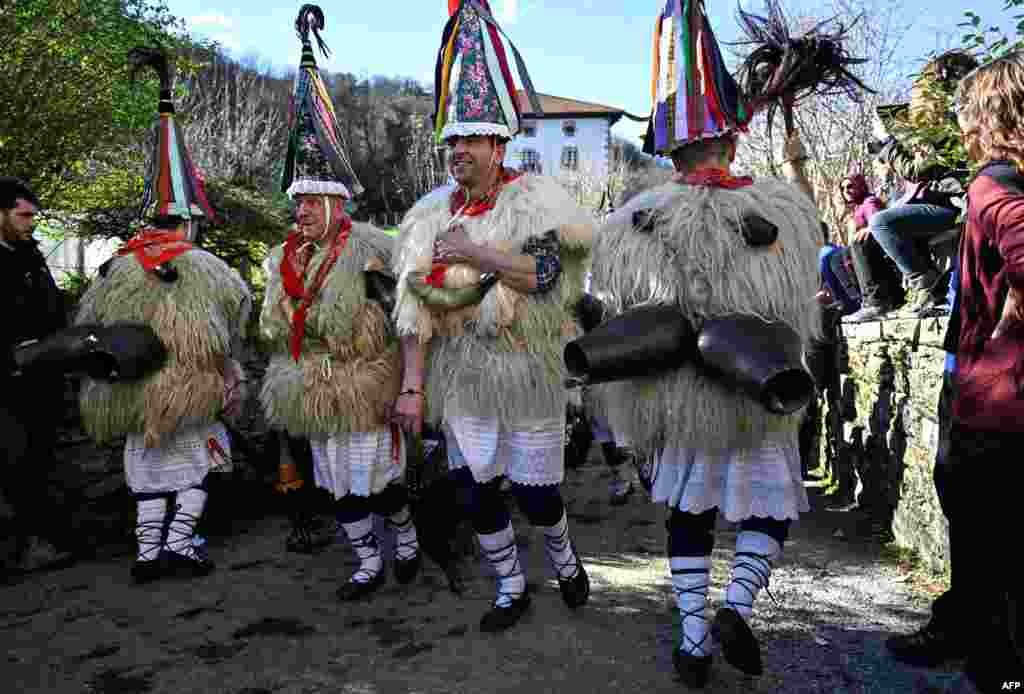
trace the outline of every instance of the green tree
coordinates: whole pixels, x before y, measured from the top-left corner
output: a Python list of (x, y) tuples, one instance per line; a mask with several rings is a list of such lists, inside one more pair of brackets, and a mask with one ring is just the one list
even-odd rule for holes
[[(50, 206), (68, 209), (91, 205), (90, 197), (103, 192), (68, 182), (93, 181), (104, 172), (103, 158), (96, 156), (106, 148), (121, 143), (151, 122), (157, 95), (155, 84), (133, 85), (129, 80), (126, 52), (136, 45), (173, 45), (179, 41), (181, 25), (160, 0), (21, 0), (0, 3), (0, 33), (6, 41), (0, 55), (0, 82), (6, 89), (0, 104), (0, 171), (29, 181)], [(115, 175), (110, 182), (111, 194), (123, 190), (126, 180)]]
[[(926, 69), (919, 75), (915, 88), (920, 92), (901, 116), (894, 120), (894, 134), (914, 152), (923, 167), (934, 165), (953, 172), (966, 181), (983, 162), (969, 162), (962, 135), (955, 114), (955, 80), (943, 79)], [(972, 11), (965, 11), (965, 21), (958, 25), (964, 30), (960, 50), (974, 56), (982, 66), (1010, 52), (1024, 49), (1024, 16), (1021, 12), (1024, 0), (1005, 0), (1004, 12), (1013, 12), (1014, 30), (1009, 35), (994, 25), (986, 25), (980, 16)], [(914, 107), (914, 100), (925, 107)]]

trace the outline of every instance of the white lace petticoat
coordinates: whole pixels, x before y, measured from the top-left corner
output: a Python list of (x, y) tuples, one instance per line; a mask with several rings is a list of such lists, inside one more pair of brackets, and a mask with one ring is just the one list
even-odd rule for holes
[(469, 467), (475, 482), (484, 483), (504, 474), (510, 482), (528, 485), (559, 485), (564, 477), (565, 422), (561, 419), (547, 419), (521, 423), (513, 430), (500, 429), (497, 419), (473, 417), (453, 417), (443, 422), (450, 468)]
[(128, 486), (134, 493), (153, 493), (179, 491), (200, 484), (208, 473), (229, 462), (217, 456), (211, 458), (208, 440), (213, 437), (230, 462), (231, 451), (229, 437), (223, 424), (215, 423), (179, 429), (162, 437), (160, 447), (147, 449), (143, 444), (143, 434), (131, 434), (127, 436), (124, 454), (126, 478)]
[(692, 513), (700, 513), (716, 507), (728, 522), (736, 522), (752, 517), (768, 517), (776, 519), (797, 519), (800, 513), (810, 509), (802, 478), (798, 446), (767, 445), (757, 449), (716, 451), (688, 448), (667, 449), (658, 456), (654, 464), (652, 497), (655, 503), (666, 503), (669, 507)]
[(406, 453), (403, 439), (399, 435), (399, 452), (396, 464), (392, 447), (392, 435), (390, 429), (375, 432), (346, 434), (328, 437), (310, 437), (316, 485), (328, 491), (337, 499), (350, 493), (365, 497), (381, 492), (389, 484), (404, 478)]

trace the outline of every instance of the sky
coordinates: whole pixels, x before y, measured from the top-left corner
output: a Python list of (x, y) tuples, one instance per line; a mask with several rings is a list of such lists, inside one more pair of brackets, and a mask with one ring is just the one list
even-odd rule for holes
[[(655, 17), (666, 0), (490, 0), (493, 12), (522, 55), (538, 92), (609, 105), (643, 116), (650, 112), (651, 43)], [(447, 17), (447, 0), (393, 0), (389, 2), (321, 3), (327, 17), (322, 35), (333, 54), (328, 58), (316, 57), (321, 68), (334, 72), (407, 77), (431, 84), (442, 30)], [(192, 35), (218, 41), (236, 59), (252, 56), (281, 69), (297, 66), (301, 46), (292, 28), (300, 3), (272, 0), (167, 0), (171, 13), (186, 20)], [(906, 29), (901, 44), (901, 56), (908, 65), (920, 66), (919, 58), (934, 50), (957, 46), (962, 32), (956, 25), (962, 21), (966, 5), (990, 24), (1011, 27), (1010, 13), (1003, 10), (1004, 0), (971, 0), (967, 4), (930, 0), (782, 0), (787, 15), (806, 13), (827, 20), (834, 2), (847, 2), (853, 6), (896, 7)], [(737, 0), (706, 0), (711, 25), (721, 44), (738, 39), (740, 27), (736, 18)], [(647, 126), (623, 119), (612, 132), (637, 143)], [(744, 10), (762, 13), (763, 0), (743, 0)]]

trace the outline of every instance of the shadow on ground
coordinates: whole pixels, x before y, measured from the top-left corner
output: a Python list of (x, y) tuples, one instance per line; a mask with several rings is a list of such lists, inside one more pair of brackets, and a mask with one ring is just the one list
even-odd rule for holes
[[(542, 537), (516, 517), (522, 560), (536, 597), (530, 614), (513, 631), (499, 635), (481, 635), (476, 625), (494, 592), (489, 569), (471, 556), (466, 562), (467, 590), (461, 597), (449, 594), (442, 574), (428, 562), (415, 584), (401, 587), (392, 580), (366, 603), (337, 603), (334, 592), (357, 564), (343, 540), (315, 556), (290, 555), (282, 550), (288, 522), (279, 516), (261, 517), (256, 506), (218, 527), (209, 548), (220, 569), (204, 580), (136, 586), (129, 583), (130, 544), (63, 571), (37, 575), (0, 589), (0, 638), (5, 654), (0, 673), (9, 690), (23, 693), (172, 694), (221, 691), (227, 694), (521, 692), (679, 692), (670, 659), (678, 628), (664, 559), (664, 513), (638, 492), (624, 508), (608, 506), (606, 472), (599, 459), (568, 474), (565, 490), (575, 542), (588, 565), (593, 587), (591, 603), (574, 613), (562, 604), (544, 555)], [(912, 593), (872, 543), (836, 539), (832, 533), (853, 517), (828, 512), (816, 497), (816, 509), (794, 526), (792, 539), (771, 583), (777, 603), (762, 595), (753, 626), (762, 639), (766, 674), (755, 680), (742, 675), (717, 658), (708, 692), (881, 694), (887, 692), (940, 693), (956, 676), (954, 670), (931, 672), (902, 667), (884, 656), (884, 638), (919, 626), (926, 619), (926, 602)], [(736, 532), (722, 523), (717, 534), (710, 606), (720, 605)]]

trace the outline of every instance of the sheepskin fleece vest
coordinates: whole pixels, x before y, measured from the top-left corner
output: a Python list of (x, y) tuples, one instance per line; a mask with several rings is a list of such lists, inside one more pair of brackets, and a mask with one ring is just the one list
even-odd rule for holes
[(80, 393), (80, 409), (85, 430), (100, 443), (132, 433), (142, 433), (147, 446), (157, 447), (161, 437), (183, 427), (213, 422), (225, 405), (224, 373), (232, 354), (239, 354), (251, 308), (251, 293), (238, 273), (211, 253), (195, 247), (169, 262), (179, 277), (170, 283), (143, 269), (134, 256), (116, 257), (110, 264), (105, 277), (97, 277), (82, 299), (75, 324), (127, 322), (143, 323), (152, 328), (169, 353), (163, 367), (139, 382), (111, 383), (84, 378)]
[[(264, 265), (267, 281), (260, 319), (260, 334), (269, 344), (273, 352), (259, 396), (269, 425), (296, 435), (332, 435), (385, 429), (387, 411), (396, 398), (400, 385), (400, 358), (397, 341), (388, 326), (388, 317), (378, 303), (367, 299), (363, 270), (389, 271), (394, 240), (369, 224), (354, 222), (346, 244), (307, 315), (301, 355), (296, 363), (289, 350), (290, 323), (282, 303), (290, 300), (284, 291), (280, 268), (284, 250), (283, 244), (272, 249)], [(326, 248), (316, 249), (305, 275), (307, 285), (312, 281), (326, 256)]]
[[(583, 266), (593, 242), (595, 227), (594, 216), (582, 209), (556, 180), (526, 173), (501, 188), (494, 208), (482, 215), (458, 220), (472, 240), (510, 253), (520, 253), (527, 238), (555, 230), (560, 246), (561, 275), (554, 289), (542, 294), (523, 294), (499, 281), (478, 306), (447, 313), (425, 305), (406, 286), (409, 273), (430, 271), (434, 242), (451, 221), (450, 199), (455, 186), (444, 186), (422, 198), (403, 220), (394, 268), (399, 280), (395, 320), (399, 335), (416, 335), (422, 344), (429, 344), (426, 375), (427, 417), (433, 423), (456, 416), (495, 417), (504, 428), (516, 428), (531, 420), (564, 416), (566, 393), (563, 385), (566, 374), (562, 359), (563, 346), (579, 332), (569, 310), (582, 294)], [(446, 271), (445, 286), (461, 286), (478, 281), (479, 271), (456, 265)]]
[[(597, 238), (593, 256), (592, 291), (606, 302), (614, 315), (644, 304), (676, 305), (698, 330), (706, 319), (732, 314), (756, 316), (768, 321), (782, 321), (794, 328), (805, 343), (820, 334), (819, 311), (814, 296), (818, 286), (817, 258), (820, 242), (820, 226), (814, 202), (796, 186), (768, 178), (735, 190), (669, 183), (636, 196), (606, 221)], [(667, 446), (723, 450), (758, 447), (768, 443), (792, 443), (802, 414), (774, 415), (744, 394), (688, 365), (677, 370), (649, 378), (595, 386), (614, 430), (622, 432), (642, 448), (652, 452)], [(753, 211), (779, 228), (778, 240), (770, 247), (747, 246), (740, 233), (742, 217)], [(636, 229), (633, 224), (646, 218), (643, 210), (654, 210), (659, 221), (650, 232)]]

